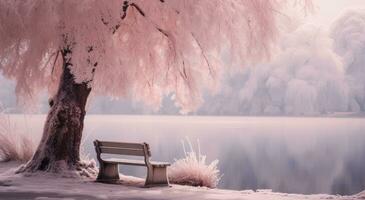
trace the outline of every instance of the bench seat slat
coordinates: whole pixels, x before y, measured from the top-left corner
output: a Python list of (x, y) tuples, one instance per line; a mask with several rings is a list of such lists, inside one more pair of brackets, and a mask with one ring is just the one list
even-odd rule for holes
[[(127, 165), (145, 166), (146, 166), (145, 161), (143, 160), (135, 160), (129, 159), (111, 158), (107, 158), (102, 160), (105, 162), (110, 163), (117, 163)], [(170, 166), (170, 163), (166, 162), (162, 162), (150, 161), (151, 164), (155, 166)]]
[(137, 149), (121, 148), (111, 147), (107, 147), (101, 146), (100, 149), (101, 153), (114, 154), (130, 155), (135, 156), (143, 156), (145, 155), (143, 150)]
[(146, 166), (145, 161), (143, 160), (136, 160), (128, 159), (112, 158), (106, 158), (108, 159), (103, 159), (104, 162), (111, 163), (117, 163), (127, 165)]
[(151, 164), (155, 166), (170, 166), (171, 164), (167, 162), (160, 162), (154, 161), (150, 161)]
[(143, 150), (143, 144), (139, 143), (130, 143), (116, 142), (102, 141), (98, 141), (100, 147), (103, 146), (108, 147), (125, 148), (138, 149)]

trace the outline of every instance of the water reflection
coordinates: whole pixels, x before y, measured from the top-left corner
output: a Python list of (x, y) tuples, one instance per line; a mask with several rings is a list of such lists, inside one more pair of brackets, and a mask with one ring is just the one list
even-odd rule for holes
[[(200, 140), (202, 152), (207, 155), (208, 162), (219, 158), (219, 168), (223, 174), (219, 187), (229, 189), (261, 189), (268, 188), (278, 192), (301, 193), (309, 194), (314, 193), (352, 194), (365, 190), (365, 119), (359, 118), (291, 118), (279, 117), (275, 118), (259, 117), (178, 117), (156, 116), (101, 116), (91, 115), (86, 118), (85, 129), (85, 149), (92, 156), (96, 156), (91, 142), (95, 139), (118, 141), (141, 142), (147, 142), (151, 145), (153, 158), (157, 160), (170, 161), (183, 156), (181, 141), (187, 136), (192, 141)], [(138, 176), (144, 176), (146, 172), (144, 168), (122, 166), (121, 172)], [(30, 123), (35, 131), (40, 132), (44, 117), (39, 117)]]

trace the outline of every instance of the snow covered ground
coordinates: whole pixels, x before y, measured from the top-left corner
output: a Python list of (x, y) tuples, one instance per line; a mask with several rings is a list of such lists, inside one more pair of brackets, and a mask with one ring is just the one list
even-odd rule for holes
[(227, 200), (243, 199), (248, 200), (274, 200), (278, 199), (289, 200), (299, 200), (303, 199), (310, 200), (329, 199), (348, 200), (365, 199), (365, 192), (351, 196), (339, 196), (322, 194), (314, 195), (287, 194), (283, 193), (274, 193), (269, 190), (247, 191), (239, 191), (203, 188), (173, 185), (168, 187), (142, 188), (143, 180), (135, 178), (123, 176), (120, 184), (107, 184), (97, 183), (89, 179), (67, 178), (65, 174), (61, 175), (38, 174), (35, 176), (15, 175), (14, 171), (19, 164), (15, 162), (10, 162), (6, 163), (0, 163), (0, 200), (31, 199), (39, 200), (48, 199), (73, 199), (77, 200), (90, 199), (124, 199), (128, 200), (167, 199), (201, 200), (208, 199), (214, 200), (218, 199)]

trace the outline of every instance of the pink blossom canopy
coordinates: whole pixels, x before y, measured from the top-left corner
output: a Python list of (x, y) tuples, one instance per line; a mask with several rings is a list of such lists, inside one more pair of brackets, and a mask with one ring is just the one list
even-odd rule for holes
[(213, 90), (218, 89), (222, 71), (231, 66), (244, 66), (245, 63), (252, 62), (267, 56), (277, 33), (277, 17), (284, 0), (112, 0), (105, 1), (95, 0), (21, 0), (1, 0), (0, 5), (0, 72), (16, 81), (18, 97), (24, 97), (46, 88), (52, 93), (57, 85), (62, 66), (58, 51), (72, 42), (72, 71), (76, 82), (88, 82), (94, 92), (115, 97), (127, 97), (143, 101), (149, 104), (159, 106), (162, 98), (167, 95), (172, 95), (177, 106), (181, 107), (183, 112), (194, 110), (202, 101), (201, 93), (206, 89)]

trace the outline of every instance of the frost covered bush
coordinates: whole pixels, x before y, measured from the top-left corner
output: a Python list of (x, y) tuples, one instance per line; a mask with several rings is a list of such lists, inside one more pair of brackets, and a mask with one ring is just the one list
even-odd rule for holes
[(189, 140), (186, 140), (190, 148), (190, 152), (185, 150), (185, 143), (183, 142), (183, 146), (185, 157), (181, 159), (176, 160), (169, 169), (168, 174), (169, 179), (170, 183), (183, 185), (198, 186), (203, 186), (211, 188), (215, 188), (217, 185), (221, 177), (217, 168), (218, 160), (215, 160), (209, 164), (206, 163), (206, 155), (201, 155), (199, 141), (198, 142), (198, 152), (195, 152)]
[(14, 128), (10, 121), (9, 117), (0, 111), (0, 161), (18, 161), (25, 162), (29, 160), (32, 156), (35, 150), (35, 145), (33, 141), (28, 134), (22, 133)]
[(89, 157), (85, 158), (81, 158), (81, 161), (77, 164), (76, 169), (76, 170), (80, 176), (85, 177), (92, 178), (96, 178), (96, 177), (98, 174), (98, 168), (96, 167), (96, 163), (94, 159), (90, 159)]
[[(87, 153), (85, 151), (83, 147), (84, 147), (85, 139), (84, 139), (81, 144), (80, 153), (80, 162), (77, 164), (76, 169), (79, 175), (83, 177), (94, 178), (96, 178), (98, 174), (98, 169), (96, 165), (96, 161), (92, 158), (89, 157), (91, 156)], [(88, 135), (87, 134), (85, 138), (87, 138)]]

